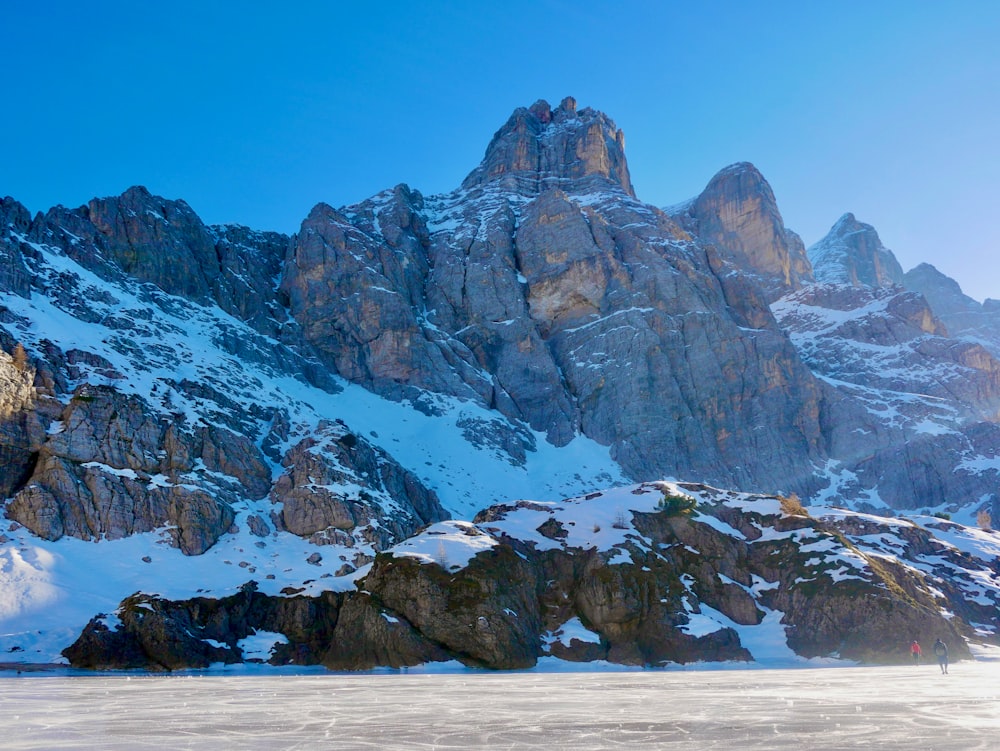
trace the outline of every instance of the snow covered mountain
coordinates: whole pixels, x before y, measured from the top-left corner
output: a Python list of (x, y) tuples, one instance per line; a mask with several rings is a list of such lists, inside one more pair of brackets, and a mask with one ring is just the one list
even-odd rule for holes
[[(873, 232), (848, 214), (809, 252), (784, 225), (772, 191), (753, 165), (737, 164), (720, 172), (698, 198), (664, 211), (640, 202), (631, 185), (621, 132), (608, 117), (567, 99), (554, 109), (544, 102), (517, 110), (492, 139), (483, 161), (453, 193), (429, 197), (403, 185), (341, 210), (319, 203), (293, 237), (232, 226), (205, 226), (185, 202), (162, 199), (139, 187), (73, 210), (58, 207), (33, 217), (13, 199), (0, 200), (0, 486), (6, 524), (0, 543), (0, 656), (55, 661), (96, 613), (113, 613), (133, 592), (171, 602), (234, 596), (316, 600), (375, 582), (380, 554), (414, 545), (447, 519), (472, 520), (481, 510), (523, 499), (546, 502), (669, 477), (871, 511), (946, 510), (970, 525), (980, 510), (998, 518), (1000, 368), (988, 314), (956, 338)], [(984, 590), (958, 599), (992, 598), (988, 532), (961, 531), (981, 546), (959, 576), (980, 581)], [(947, 600), (966, 625), (963, 635), (996, 630), (990, 616)], [(694, 658), (691, 646), (641, 654), (652, 660)], [(692, 598), (670, 627), (704, 612)], [(600, 656), (613, 656), (611, 631), (599, 631)], [(927, 619), (945, 601), (926, 590)], [(747, 590), (763, 609), (788, 610)], [(566, 614), (594, 627), (594, 612)], [(234, 633), (210, 638), (234, 643), (247, 637)], [(470, 539), (496, 534), (481, 523)], [(753, 589), (754, 579), (721, 572)], [(761, 592), (775, 582), (762, 568)]]

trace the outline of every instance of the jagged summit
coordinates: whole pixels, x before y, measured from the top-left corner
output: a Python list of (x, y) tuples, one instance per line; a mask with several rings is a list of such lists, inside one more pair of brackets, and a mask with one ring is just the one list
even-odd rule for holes
[(578, 109), (575, 98), (565, 97), (555, 110), (543, 99), (526, 108), (518, 108), (496, 133), (487, 148), (483, 161), (463, 182), (462, 187), (466, 189), (498, 181), (505, 189), (528, 195), (536, 194), (549, 187), (558, 187), (569, 192), (589, 192), (613, 186), (635, 197), (624, 152), (624, 134), (608, 116), (590, 108)]
[(857, 286), (882, 287), (903, 284), (903, 271), (892, 252), (884, 247), (874, 227), (858, 221), (852, 213), (845, 213), (833, 226), (826, 236), (807, 250), (808, 256), (812, 264), (816, 280), (820, 282), (846, 284)]

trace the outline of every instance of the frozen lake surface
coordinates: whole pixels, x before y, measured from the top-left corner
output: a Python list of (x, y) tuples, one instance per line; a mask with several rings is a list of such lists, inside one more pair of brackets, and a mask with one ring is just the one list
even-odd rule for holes
[(814, 669), (608, 672), (564, 672), (340, 675), (251, 673), (158, 676), (120, 675), (80, 676), (0, 673), (0, 748), (7, 749), (354, 749), (608, 749), (644, 747), (659, 749), (848, 749), (859, 748), (959, 750), (996, 749), (1000, 743), (1000, 663), (962, 662), (942, 676), (935, 665)]

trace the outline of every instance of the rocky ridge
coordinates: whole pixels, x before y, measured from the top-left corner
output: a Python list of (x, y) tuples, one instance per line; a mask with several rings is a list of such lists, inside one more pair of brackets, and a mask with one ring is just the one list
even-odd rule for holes
[[(269, 499), (277, 523), (298, 528), (298, 481), (284, 478), (278, 469), (307, 437), (324, 433), (322, 425), (292, 424), (293, 402), (279, 399), (260, 402), (247, 397), (262, 386), (261, 374), (284, 374), (329, 394), (342, 389), (301, 351), (255, 331), (258, 310), (241, 321), (167, 293), (159, 287), (130, 280), (115, 263), (104, 265), (106, 246), (86, 246), (77, 234), (66, 249), (34, 242), (8, 223), (5, 248), (16, 250), (23, 266), (33, 271), (30, 289), (12, 297), (2, 311), (9, 326), (31, 345), (32, 356), (18, 368), (4, 368), (17, 388), (5, 388), (4, 450), (9, 466), (24, 469), (3, 475), (8, 498), (4, 514), (44, 539), (55, 540), (65, 535), (86, 539), (110, 539), (159, 530), (186, 554), (202, 554), (235, 524), (235, 507)], [(375, 550), (447, 515), (433, 492), (361, 437), (352, 437), (351, 450), (328, 459), (342, 468), (339, 480), (351, 477), (355, 488), (342, 488), (340, 498), (355, 510), (345, 516), (329, 505), (312, 513), (310, 534), (335, 531), (344, 544), (363, 543), (355, 564), (366, 562)], [(52, 214), (65, 218), (67, 211), (55, 210), (26, 227), (29, 233), (53, 239), (58, 233), (46, 228)], [(55, 328), (39, 336), (31, 331), (34, 316), (54, 316)], [(359, 475), (347, 454), (362, 455), (368, 476)], [(171, 243), (179, 248), (192, 230), (187, 222)], [(230, 240), (247, 234), (231, 227), (217, 234)], [(89, 257), (101, 259), (93, 272), (77, 263)], [(81, 323), (95, 338), (89, 343), (76, 333)], [(209, 286), (174, 290), (202, 296)], [(392, 523), (374, 530), (389, 508)], [(204, 227), (193, 235), (203, 240), (211, 235)], [(19, 396), (31, 375), (30, 394)], [(127, 196), (143, 198), (149, 195), (136, 189)], [(206, 336), (200, 343), (192, 333), (200, 329)]]
[[(925, 296), (918, 290), (904, 288), (905, 278), (892, 252), (883, 246), (875, 229), (847, 214), (835, 224), (828, 235), (809, 249), (818, 282), (784, 296), (772, 305), (772, 311), (810, 369), (847, 398), (839, 406), (854, 413), (831, 428), (831, 484), (820, 495), (840, 503), (841, 498), (870, 499), (858, 505), (876, 509), (920, 508), (933, 505), (928, 498), (972, 498), (977, 505), (999, 519), (993, 467), (1000, 448), (997, 420), (1000, 411), (1000, 363), (983, 343), (972, 337), (953, 337)], [(851, 425), (849, 435), (841, 431)]]
[[(843, 511), (814, 520), (794, 500), (725, 492), (698, 485), (654, 483), (553, 503), (521, 502), (486, 509), (474, 522), (444, 522), (379, 555), (352, 592), (282, 598), (260, 595), (252, 582), (224, 599), (175, 601), (140, 594), (126, 599), (115, 612), (95, 617), (66, 654), (74, 665), (95, 668), (177, 669), (243, 661), (250, 638), (259, 632), (272, 646), (257, 657), (273, 664), (321, 664), (332, 669), (369, 669), (456, 660), (467, 666), (509, 669), (532, 667), (543, 657), (647, 666), (708, 660), (753, 661), (759, 633), (778, 634), (787, 660), (823, 657), (882, 662), (908, 662), (908, 641), (945, 637), (957, 658), (966, 657), (964, 640), (973, 630), (964, 623), (993, 623), (999, 580), (990, 562), (997, 540), (938, 520), (892, 521)], [(948, 569), (966, 572), (956, 579)]]

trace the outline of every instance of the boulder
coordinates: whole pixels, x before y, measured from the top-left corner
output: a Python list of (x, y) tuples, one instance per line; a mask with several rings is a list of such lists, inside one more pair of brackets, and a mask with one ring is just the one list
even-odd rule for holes
[(507, 546), (499, 546), (474, 557), (469, 565), (456, 572), (450, 572), (437, 563), (423, 563), (414, 558), (393, 556), (387, 553), (377, 556), (370, 573), (365, 577), (365, 588), (385, 607), (401, 616), (427, 639), (441, 646), (466, 664), (497, 669), (514, 669), (534, 666), (541, 649), (539, 632), (541, 617), (535, 592), (537, 585), (536, 573), (532, 566)]

